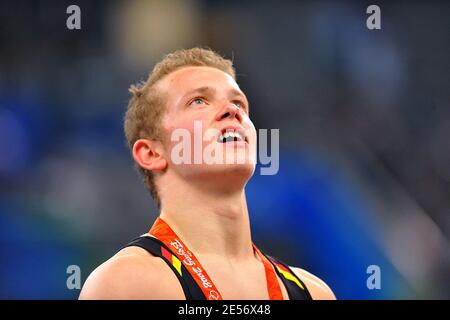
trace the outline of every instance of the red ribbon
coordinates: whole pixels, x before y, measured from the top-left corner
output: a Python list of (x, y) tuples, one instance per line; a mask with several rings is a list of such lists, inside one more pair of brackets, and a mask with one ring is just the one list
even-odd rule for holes
[[(223, 298), (207, 273), (198, 260), (165, 221), (158, 217), (149, 232), (152, 235), (164, 243), (178, 258), (192, 276), (201, 289), (205, 296), (209, 300), (222, 300)], [(273, 266), (267, 258), (260, 251), (252, 242), (254, 251), (258, 254), (262, 261), (264, 266), (267, 282), (267, 286), (270, 300), (283, 300), (282, 292)]]

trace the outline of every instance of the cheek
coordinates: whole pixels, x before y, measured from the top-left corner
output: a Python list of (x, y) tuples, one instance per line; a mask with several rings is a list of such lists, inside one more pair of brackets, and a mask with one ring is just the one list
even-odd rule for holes
[(167, 114), (163, 122), (166, 141), (170, 141), (173, 134), (178, 131), (178, 132), (183, 131), (188, 133), (192, 135), (194, 131), (194, 122), (192, 119), (188, 119), (184, 116), (174, 113), (170, 114)]
[(202, 134), (204, 130), (204, 122), (200, 119), (185, 119), (183, 120), (178, 122), (173, 126), (173, 130), (177, 129), (185, 131), (193, 140), (195, 134)]
[(254, 131), (255, 127), (249, 116), (245, 113), (243, 116), (243, 123), (246, 128), (253, 128)]
[(204, 132), (205, 122), (206, 120), (204, 115), (200, 113), (196, 113), (184, 112), (181, 111), (177, 113), (168, 114), (165, 120), (167, 131), (173, 131), (177, 129), (181, 129), (189, 131), (192, 135), (194, 132), (194, 127), (197, 127), (197, 131), (200, 126)]
[(192, 154), (194, 151), (194, 146), (199, 145), (205, 148), (206, 142), (202, 140), (204, 139), (206, 127), (204, 119), (198, 117), (186, 119), (186, 117), (179, 119), (170, 118), (166, 121), (164, 130), (165, 132), (167, 150), (170, 152), (174, 146), (179, 145), (180, 141), (190, 140), (191, 152)]
[(245, 116), (243, 119), (244, 128), (246, 128), (246, 134), (253, 138), (256, 138), (256, 129), (253, 123), (248, 116)]

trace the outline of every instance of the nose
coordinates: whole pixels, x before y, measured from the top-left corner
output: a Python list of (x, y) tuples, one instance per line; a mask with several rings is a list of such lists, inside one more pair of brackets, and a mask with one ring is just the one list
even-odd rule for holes
[(243, 119), (241, 112), (241, 110), (235, 105), (231, 103), (227, 103), (218, 113), (216, 119), (218, 121), (225, 119), (232, 119), (236, 118), (239, 122), (240, 123), (242, 123)]

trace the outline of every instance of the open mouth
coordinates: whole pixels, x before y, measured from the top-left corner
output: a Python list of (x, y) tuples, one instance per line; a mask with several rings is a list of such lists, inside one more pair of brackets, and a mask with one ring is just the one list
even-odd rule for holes
[(242, 141), (248, 143), (248, 140), (243, 130), (242, 130), (235, 128), (224, 128), (226, 129), (222, 129), (221, 133), (218, 138), (217, 142), (221, 143), (236, 142)]

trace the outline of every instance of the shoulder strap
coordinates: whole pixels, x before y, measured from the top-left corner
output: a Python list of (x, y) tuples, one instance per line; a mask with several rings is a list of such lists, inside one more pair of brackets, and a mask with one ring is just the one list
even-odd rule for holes
[[(140, 236), (121, 248), (132, 246), (137, 246), (143, 248), (153, 255), (159, 257), (164, 260), (175, 274), (181, 285), (187, 300), (207, 300), (201, 289), (181, 262), (164, 243), (154, 237), (148, 236)], [(266, 254), (261, 250), (260, 250), (270, 261), (285, 286), (291, 300), (313, 300), (306, 286), (303, 282), (287, 265), (276, 258)]]
[(204, 294), (183, 264), (181, 262), (163, 242), (153, 237), (144, 235), (135, 239), (123, 247), (136, 246), (143, 248), (153, 255), (159, 257), (164, 260), (176, 275), (182, 287), (187, 300), (206, 300)]
[(267, 255), (263, 252), (269, 260), (273, 265), (277, 273), (284, 284), (287, 290), (290, 300), (313, 300), (306, 286), (302, 280), (293, 272), (291, 268), (280, 260), (274, 257)]

